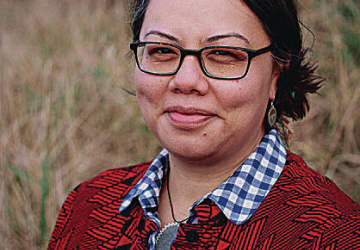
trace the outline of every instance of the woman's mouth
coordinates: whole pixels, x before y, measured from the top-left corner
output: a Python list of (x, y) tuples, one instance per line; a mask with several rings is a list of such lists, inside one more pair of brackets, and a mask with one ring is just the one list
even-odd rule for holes
[(165, 113), (166, 113), (168, 119), (171, 123), (173, 125), (181, 129), (189, 130), (190, 129), (195, 129), (206, 125), (210, 119), (215, 117), (217, 116), (213, 113), (209, 111), (192, 107), (173, 107), (166, 109)]

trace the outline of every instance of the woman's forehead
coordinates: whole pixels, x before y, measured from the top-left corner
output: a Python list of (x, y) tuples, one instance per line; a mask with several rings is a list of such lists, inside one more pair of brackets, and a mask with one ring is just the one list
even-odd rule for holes
[(181, 40), (205, 41), (212, 36), (233, 33), (239, 34), (244, 37), (255, 47), (262, 45), (269, 41), (260, 21), (244, 2), (236, 0), (151, 0), (146, 11), (145, 17), (140, 35), (140, 39), (144, 39), (144, 35), (154, 30), (174, 36)]

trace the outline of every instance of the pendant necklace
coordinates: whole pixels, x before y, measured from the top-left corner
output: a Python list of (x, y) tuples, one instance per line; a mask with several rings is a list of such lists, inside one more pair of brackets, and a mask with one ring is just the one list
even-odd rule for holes
[(157, 234), (155, 242), (156, 250), (169, 250), (173, 241), (175, 240), (179, 226), (180, 224), (184, 222), (190, 218), (190, 216), (180, 221), (176, 220), (173, 207), (169, 188), (169, 172), (166, 177), (167, 187), (167, 193), (169, 201), (173, 222), (168, 224)]

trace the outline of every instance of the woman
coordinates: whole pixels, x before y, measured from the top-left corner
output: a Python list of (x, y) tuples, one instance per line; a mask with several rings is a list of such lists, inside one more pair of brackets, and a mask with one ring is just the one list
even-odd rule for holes
[(343, 193), (328, 179), (310, 170), (301, 158), (287, 151), (275, 128), (289, 117), (295, 120), (303, 118), (308, 108), (306, 93), (316, 92), (322, 80), (314, 75), (315, 67), (305, 62), (297, 13), (293, 1), (227, 0), (139, 0), (134, 2), (133, 29), (134, 41), (131, 45), (137, 64), (134, 76), (137, 101), (146, 124), (165, 148), (154, 161), (107, 171), (80, 185), (70, 193), (59, 215), (48, 249), (359, 249), (359, 206)]

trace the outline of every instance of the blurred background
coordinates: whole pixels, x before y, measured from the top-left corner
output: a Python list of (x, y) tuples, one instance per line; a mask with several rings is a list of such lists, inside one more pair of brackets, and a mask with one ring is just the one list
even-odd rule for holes
[[(127, 0), (46, 0), (0, 0), (0, 205), (0, 249), (45, 249), (61, 205), (71, 189), (81, 182), (109, 168), (135, 163), (154, 158), (161, 148), (142, 121), (134, 97), (125, 92), (123, 88), (132, 90), (131, 69), (134, 65), (128, 49), (129, 35), (127, 23)], [(300, 0), (301, 19), (315, 33), (315, 40), (309, 31), (304, 30), (305, 44), (313, 49), (310, 57), (319, 62), (318, 73), (326, 78), (326, 83), (318, 95), (310, 97), (310, 115), (304, 120), (291, 125), (294, 135), (290, 145), (291, 150), (301, 155), (313, 169), (331, 178), (353, 199), (360, 203), (360, 118), (359, 114), (360, 94), (360, 3), (356, 0)]]

